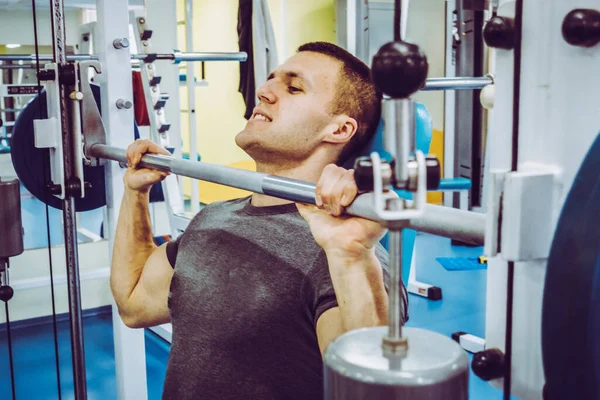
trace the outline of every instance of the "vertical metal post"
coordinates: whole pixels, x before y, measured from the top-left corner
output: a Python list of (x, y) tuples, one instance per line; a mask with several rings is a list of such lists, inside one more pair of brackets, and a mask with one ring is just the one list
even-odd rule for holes
[[(126, 148), (133, 140), (133, 109), (116, 109), (116, 100), (120, 98), (131, 98), (132, 90), (131, 66), (129, 48), (115, 49), (112, 44), (114, 39), (129, 37), (129, 23), (128, 2), (120, 0), (98, 0), (97, 4), (96, 49), (103, 71), (94, 78), (101, 85), (102, 95), (102, 116), (107, 136), (107, 144)], [(133, 330), (126, 327), (119, 316), (117, 307), (113, 302), (113, 328), (117, 390), (116, 398), (120, 400), (132, 400), (147, 399), (146, 364), (144, 329)], [(125, 169), (121, 169), (117, 163), (108, 163), (105, 167), (106, 174), (107, 218), (105, 232), (110, 238), (109, 250), (112, 256), (115, 230), (124, 189), (123, 180)]]
[[(453, 178), (455, 169), (455, 116), (456, 110), (455, 105), (456, 99), (456, 95), (454, 91), (444, 91), (444, 152), (444, 178)], [(456, 9), (456, 0), (446, 0), (446, 6), (445, 69), (445, 77), (456, 77), (456, 52), (454, 46), (455, 37), (454, 30), (459, 30), (456, 26), (456, 15), (454, 12)], [(445, 206), (452, 207), (453, 201), (453, 197), (451, 193), (445, 193), (443, 197)]]
[(392, 99), (388, 100), (384, 100), (383, 106), (384, 118), (384, 147), (391, 153), (395, 160), (395, 184), (397, 188), (402, 188), (408, 181), (408, 166), (410, 153), (414, 153), (415, 145), (415, 104), (413, 100), (409, 99)]
[[(190, 160), (197, 160), (198, 153), (197, 144), (196, 104), (194, 62), (187, 62), (187, 69), (188, 104), (189, 116), (190, 151)], [(194, 52), (193, 43), (193, 0), (186, 0), (186, 52)], [(199, 211), (199, 181), (194, 179), (192, 182), (191, 205), (191, 210), (194, 215)]]
[(389, 338), (396, 340), (402, 338), (402, 308), (400, 296), (401, 291), (402, 267), (402, 230), (390, 230), (389, 235), (389, 257), (391, 269), (390, 274), (389, 305)]
[[(79, 272), (75, 202), (72, 191), (65, 187), (65, 196), (63, 203), (64, 236), (69, 304), (71, 344), (74, 384), (75, 400), (87, 399), (85, 360)], [(71, 123), (67, 101), (65, 85), (60, 85), (60, 105), (62, 130), (63, 162), (65, 184), (75, 183), (76, 178), (75, 171), (73, 137), (71, 133)], [(55, 61), (61, 68), (67, 64), (66, 55), (66, 43), (64, 13), (64, 5), (62, 0), (53, 0), (51, 4), (52, 24), (54, 40), (53, 44)], [(83, 185), (83, 181), (78, 183)]]
[[(472, 185), (470, 192), (455, 192), (453, 196), (453, 205), (458, 208), (469, 209), (473, 206), (480, 206), (481, 201), (482, 129), (482, 107), (479, 100), (480, 89), (471, 91), (456, 91), (455, 96), (456, 115), (455, 120), (455, 177), (463, 177), (471, 179)], [(461, 76), (482, 76), (484, 67), (483, 40), (482, 32), (484, 19), (483, 2), (471, 2), (464, 0), (457, 0), (456, 3), (458, 35), (459, 41), (456, 47), (456, 75)]]

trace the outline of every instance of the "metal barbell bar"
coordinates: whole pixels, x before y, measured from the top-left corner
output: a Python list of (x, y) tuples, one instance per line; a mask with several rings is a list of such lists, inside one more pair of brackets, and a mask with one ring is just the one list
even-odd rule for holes
[[(175, 51), (174, 53), (152, 54), (131, 54), (131, 61), (143, 61), (147, 59), (154, 60), (167, 60), (177, 64), (183, 62), (189, 62), (232, 61), (245, 62), (247, 59), (247, 53), (243, 52), (233, 53), (184, 53)], [(420, 91), (455, 90), (474, 90), (481, 89), (494, 83), (494, 79), (492, 75), (487, 75), (483, 77), (448, 77), (428, 78), (425, 85)], [(0, 61), (27, 61), (36, 62), (36, 54), (16, 54), (14, 55), (0, 55)], [(80, 61), (99, 60), (96, 55), (81, 55), (67, 55), (67, 61)], [(47, 54), (39, 55), (39, 62), (52, 62), (54, 56)], [(24, 66), (15, 68), (26, 68)]]
[[(315, 204), (315, 195), (316, 185), (312, 183), (224, 166), (176, 158), (162, 155), (146, 154), (141, 158), (140, 165), (148, 168), (157, 169), (179, 175), (224, 185), (305, 204)], [(446, 207), (427, 204), (422, 217), (399, 222), (405, 227), (428, 233), (451, 238), (479, 245), (484, 245), (485, 215), (477, 213)], [(350, 206), (346, 208), (346, 214), (378, 221), (374, 208), (372, 193), (366, 193), (358, 196)], [(87, 156), (115, 161), (126, 164), (128, 160), (124, 149), (101, 144), (93, 144), (87, 148)], [(389, 198), (396, 197), (390, 193)]]
[[(177, 52), (171, 53), (141, 54), (131, 54), (131, 60), (143, 61), (147, 59), (173, 61), (174, 63), (198, 61), (198, 62), (207, 61), (232, 61), (245, 62), (248, 56), (246, 52), (234, 52), (230, 53), (222, 52), (190, 53)], [(52, 54), (41, 54), (36, 56), (36, 54), (14, 54), (12, 55), (0, 55), (0, 61), (30, 61), (35, 63), (37, 59), (44, 62), (52, 62), (54, 59)], [(81, 61), (98, 60), (98, 55), (82, 54), (67, 55), (67, 61)]]
[(487, 75), (483, 77), (457, 77), (431, 78), (427, 79), (425, 86), (420, 90), (423, 91), (450, 90), (474, 90), (481, 89), (489, 85), (494, 84), (494, 79), (492, 75)]

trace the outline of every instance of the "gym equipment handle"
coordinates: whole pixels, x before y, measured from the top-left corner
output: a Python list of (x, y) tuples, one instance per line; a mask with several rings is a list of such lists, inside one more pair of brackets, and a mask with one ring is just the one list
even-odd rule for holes
[[(307, 204), (315, 204), (315, 193), (316, 187), (314, 183), (285, 178), (272, 175), (202, 162), (198, 162), (161, 155), (147, 154), (142, 157), (140, 165), (144, 167), (162, 170), (179, 175), (268, 195), (296, 202)], [(485, 215), (483, 214), (434, 205), (427, 205), (421, 218), (410, 220), (402, 221), (403, 227), (410, 228), (420, 231), (451, 238), (483, 246), (485, 227)], [(374, 197), (372, 193), (366, 193), (358, 196), (350, 206), (345, 209), (347, 214), (372, 220), (378, 221), (374, 208)], [(89, 156), (127, 163), (126, 150), (101, 144), (93, 144), (86, 150)], [(392, 193), (388, 193), (389, 199), (396, 196)]]

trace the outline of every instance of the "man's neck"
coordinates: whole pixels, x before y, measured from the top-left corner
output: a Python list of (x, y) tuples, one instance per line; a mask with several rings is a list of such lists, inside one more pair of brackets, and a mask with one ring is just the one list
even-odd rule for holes
[[(261, 164), (257, 163), (257, 172), (259, 172), (286, 178), (299, 180), (309, 182), (316, 183), (320, 177), (323, 169), (326, 166), (320, 163), (312, 161), (307, 162), (293, 167), (287, 167), (265, 164)], [(254, 193), (252, 196), (251, 204), (257, 207), (261, 207), (278, 205), (291, 203), (290, 201), (273, 197), (263, 194)]]

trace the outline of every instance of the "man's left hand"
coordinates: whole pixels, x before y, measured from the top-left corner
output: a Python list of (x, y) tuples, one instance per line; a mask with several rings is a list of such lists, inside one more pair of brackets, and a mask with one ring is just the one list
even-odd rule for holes
[(341, 257), (355, 258), (371, 254), (378, 241), (384, 236), (386, 229), (376, 222), (361, 218), (343, 215), (345, 208), (353, 202), (358, 193), (358, 189), (354, 177), (354, 170), (348, 170), (331, 164), (325, 168), (316, 186), (316, 206), (310, 205), (297, 204), (300, 214), (309, 224), (313, 235), (316, 241), (327, 253)]

